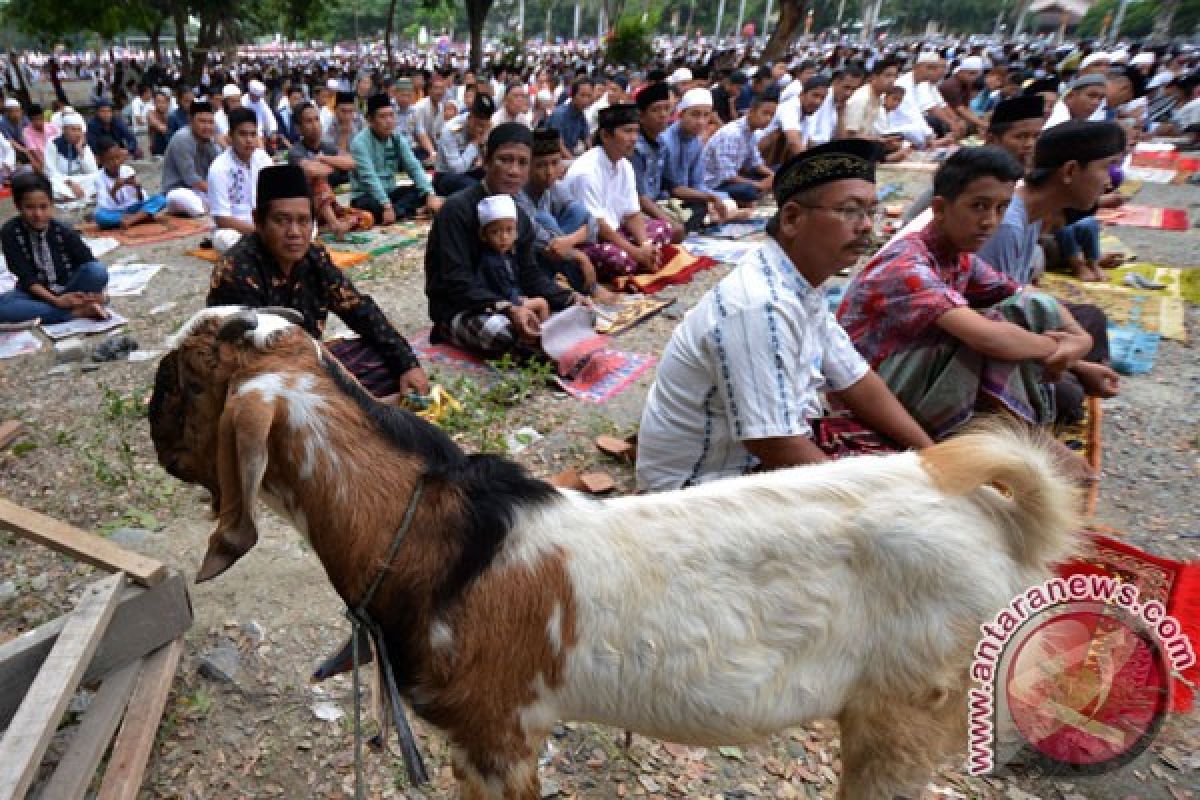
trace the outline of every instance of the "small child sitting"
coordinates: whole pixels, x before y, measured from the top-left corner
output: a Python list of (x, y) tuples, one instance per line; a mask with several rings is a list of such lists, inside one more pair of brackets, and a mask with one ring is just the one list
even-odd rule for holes
[(540, 297), (529, 298), (521, 295), (515, 251), (517, 236), (517, 209), (512, 196), (501, 194), (483, 198), (477, 206), (480, 228), (479, 234), (483, 244), (479, 267), (487, 287), (513, 305), (526, 307), (535, 312), (540, 322), (544, 322), (551, 314), (547, 299)]
[(166, 197), (161, 194), (146, 197), (133, 168), (126, 164), (129, 153), (111, 138), (101, 137), (97, 143), (97, 156), (101, 168), (96, 175), (96, 209), (94, 217), (97, 226), (103, 229), (127, 228), (143, 222), (156, 220), (166, 207)]

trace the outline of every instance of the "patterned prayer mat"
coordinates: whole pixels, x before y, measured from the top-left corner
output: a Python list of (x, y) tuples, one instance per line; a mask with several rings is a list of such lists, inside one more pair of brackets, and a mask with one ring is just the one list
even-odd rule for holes
[(705, 256), (694, 256), (682, 246), (669, 244), (662, 248), (662, 267), (655, 273), (630, 276), (620, 276), (612, 282), (617, 291), (636, 291), (648, 294), (653, 294), (669, 286), (689, 283), (696, 273), (711, 268), (718, 263), (715, 259)]
[(1046, 273), (1039, 278), (1039, 287), (1049, 292), (1059, 299), (1077, 303), (1089, 303), (1099, 306), (1107, 315), (1111, 324), (1124, 326), (1135, 325), (1150, 333), (1157, 333), (1167, 338), (1182, 342), (1187, 340), (1184, 322), (1184, 301), (1182, 297), (1106, 283), (1085, 283), (1056, 273)]
[(1160, 208), (1137, 205), (1127, 205), (1114, 209), (1101, 209), (1096, 212), (1096, 218), (1108, 225), (1139, 227), (1175, 231), (1187, 231), (1190, 226), (1190, 219), (1186, 209), (1178, 208)]
[(79, 226), (80, 234), (87, 237), (103, 237), (114, 238), (124, 245), (131, 246), (157, 243), (205, 233), (213, 229), (213, 224), (208, 218), (198, 218), (194, 219), (168, 216), (163, 216), (161, 221), (146, 222), (123, 229), (101, 229), (90, 221)]
[[(572, 379), (556, 378), (556, 383), (566, 392), (576, 398), (599, 404), (606, 402), (624, 391), (635, 381), (654, 366), (657, 359), (653, 356), (604, 348), (593, 353), (583, 369)], [(431, 344), (429, 337), (431, 329), (427, 328), (409, 337), (408, 341), (414, 352), (423, 362), (447, 366), (486, 380), (499, 374), (496, 368), (480, 357), (447, 343)]]
[[(371, 258), (372, 254), (368, 252), (337, 250), (330, 249), (328, 251), (333, 264), (343, 270), (362, 264)], [(194, 248), (184, 252), (188, 255), (213, 263), (217, 261), (219, 256), (214, 248)]]
[(596, 305), (597, 318), (595, 327), (596, 333), (612, 336), (622, 333), (657, 314), (674, 302), (672, 298), (663, 298), (640, 295), (630, 295), (621, 298), (617, 305)]
[[(1055, 430), (1055, 437), (1066, 446), (1082, 456), (1094, 472), (1099, 475), (1102, 465), (1102, 444), (1103, 414), (1101, 401), (1093, 396), (1085, 398), (1083, 418), (1076, 424), (1065, 426)], [(1095, 482), (1089, 487), (1085, 499), (1085, 513), (1089, 518), (1094, 514), (1098, 500), (1099, 483)]]
[[(1143, 609), (1152, 600), (1162, 604), (1168, 614), (1179, 622), (1183, 633), (1193, 643), (1200, 642), (1200, 563), (1174, 561), (1152, 555), (1116, 538), (1121, 533), (1094, 524), (1085, 530), (1090, 548), (1078, 558), (1058, 567), (1058, 574), (1063, 577), (1074, 575), (1103, 575), (1136, 585)], [(1200, 661), (1174, 676), (1171, 710), (1181, 714), (1191, 710), (1194, 700), (1194, 687), (1200, 679)]]

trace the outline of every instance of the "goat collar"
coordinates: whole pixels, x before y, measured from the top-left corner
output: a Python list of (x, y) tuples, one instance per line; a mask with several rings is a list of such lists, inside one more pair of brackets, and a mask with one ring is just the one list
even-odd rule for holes
[(414, 488), (400, 526), (397, 531), (386, 556), (364, 594), (353, 611), (354, 616), (366, 616), (368, 607), (387, 573), (411, 527), (419, 501), (423, 493), (424, 481), (424, 475), (418, 475)]

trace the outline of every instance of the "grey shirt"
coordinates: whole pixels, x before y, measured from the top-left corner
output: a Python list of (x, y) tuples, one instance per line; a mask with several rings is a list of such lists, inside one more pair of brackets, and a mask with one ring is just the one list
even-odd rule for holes
[(195, 188), (196, 184), (207, 179), (209, 168), (220, 152), (218, 145), (212, 140), (203, 143), (196, 140), (189, 126), (180, 129), (170, 138), (164, 156), (161, 189), (163, 193), (179, 188)]

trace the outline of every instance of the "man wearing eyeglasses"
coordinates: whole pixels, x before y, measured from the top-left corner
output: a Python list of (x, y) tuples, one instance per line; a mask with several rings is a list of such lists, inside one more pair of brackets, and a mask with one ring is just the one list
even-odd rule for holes
[(773, 469), (823, 461), (846, 450), (826, 434), (834, 425), (823, 416), (822, 395), (827, 392), (854, 416), (857, 440), (921, 449), (932, 442), (865, 362), (829, 310), (821, 285), (836, 272), (855, 263), (870, 247), (876, 214), (875, 165), (884, 153), (872, 140), (837, 140), (805, 151), (787, 162), (775, 176), (773, 190), (779, 210), (767, 226), (768, 241), (750, 253), (685, 316), (667, 345), (642, 415), (637, 456), (637, 485), (648, 492), (674, 489), (763, 469)]

